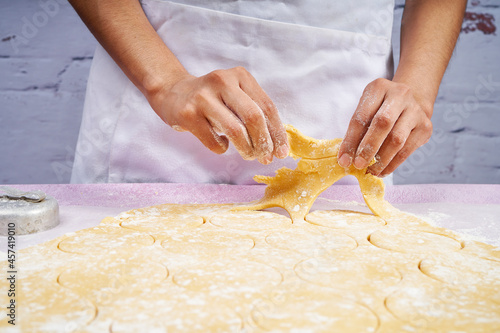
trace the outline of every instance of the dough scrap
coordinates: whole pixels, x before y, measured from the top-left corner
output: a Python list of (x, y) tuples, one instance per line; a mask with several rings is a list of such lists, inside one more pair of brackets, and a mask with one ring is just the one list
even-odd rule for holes
[(295, 170), (284, 167), (276, 171), (276, 176), (255, 176), (254, 181), (267, 184), (264, 197), (251, 205), (234, 209), (247, 209), (258, 210), (273, 207), (280, 207), (286, 210), (294, 223), (304, 220), (312, 205), (320, 193), (345, 176), (352, 175), (358, 179), (364, 200), (373, 213), (378, 216), (389, 216), (396, 211), (384, 198), (385, 185), (381, 179), (365, 172), (367, 169), (358, 170), (352, 165), (348, 168), (341, 167), (338, 163), (337, 156), (342, 139), (326, 140), (318, 140), (304, 135), (291, 125), (285, 125), (290, 147), (289, 155), (295, 158), (301, 158)]

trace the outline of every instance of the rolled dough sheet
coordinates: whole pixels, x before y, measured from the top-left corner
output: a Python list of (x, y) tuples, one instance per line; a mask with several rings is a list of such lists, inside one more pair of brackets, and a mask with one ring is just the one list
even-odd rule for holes
[[(66, 332), (70, 321), (73, 332), (132, 332), (136, 331), (217, 332), (288, 332), (293, 329), (315, 332), (332, 332), (341, 328), (343, 332), (437, 332), (447, 331), (492, 332), (500, 330), (500, 253), (491, 246), (464, 238), (459, 234), (422, 222), (421, 226), (401, 229), (400, 224), (360, 211), (319, 210), (311, 212), (304, 221), (292, 224), (288, 217), (274, 212), (232, 212), (230, 205), (167, 205), (129, 211), (102, 221), (100, 226), (64, 235), (55, 240), (20, 251), (22, 270), (19, 304), (19, 325), (14, 328), (2, 320), (1, 329), (7, 332), (30, 331), (32, 327), (47, 327), (46, 332)], [(259, 220), (266, 228), (258, 228)], [(7, 288), (3, 280), (0, 287)]]

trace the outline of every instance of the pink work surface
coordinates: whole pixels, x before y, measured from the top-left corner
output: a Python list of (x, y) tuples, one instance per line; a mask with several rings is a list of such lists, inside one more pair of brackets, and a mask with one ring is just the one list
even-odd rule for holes
[[(265, 187), (261, 185), (249, 185), (245, 186), (202, 184), (92, 184), (72, 185), (12, 185), (22, 190), (41, 190), (56, 198), (60, 206), (60, 223), (56, 228), (35, 234), (17, 237), (17, 248), (20, 249), (46, 241), (67, 233), (95, 226), (106, 216), (115, 216), (121, 212), (132, 209), (167, 203), (228, 203), (247, 202), (258, 199), (263, 195)], [(500, 185), (443, 185), (405, 185), (387, 186), (386, 191), (386, 199), (400, 209), (414, 214), (433, 224), (461, 232), (467, 238), (480, 240), (500, 247)], [(358, 185), (334, 185), (321, 194), (312, 209), (344, 209), (369, 212), (363, 201)], [(6, 238), (0, 236), (0, 251), (6, 252)], [(285, 214), (282, 210), (273, 210), (280, 213)]]

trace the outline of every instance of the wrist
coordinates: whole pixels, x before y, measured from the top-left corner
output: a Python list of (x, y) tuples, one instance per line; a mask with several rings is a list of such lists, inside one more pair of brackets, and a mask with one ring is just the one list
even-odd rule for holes
[(411, 76), (401, 75), (400, 73), (396, 72), (395, 76), (394, 76), (392, 81), (398, 83), (405, 84), (410, 90), (414, 98), (425, 113), (430, 120), (433, 112), (434, 103), (437, 96), (438, 87), (434, 88), (432, 84), (424, 80), (420, 80), (417, 78)]
[(140, 86), (139, 88), (148, 99), (151, 97), (156, 95), (162, 91), (169, 90), (178, 82), (184, 78), (191, 75), (181, 66), (171, 70), (160, 70), (162, 71), (153, 70), (143, 75), (140, 81)]

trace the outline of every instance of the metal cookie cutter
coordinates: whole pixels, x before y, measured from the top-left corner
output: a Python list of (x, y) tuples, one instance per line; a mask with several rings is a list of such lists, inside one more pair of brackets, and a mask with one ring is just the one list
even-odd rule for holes
[(52, 197), (47, 195), (41, 191), (26, 192), (10, 187), (4, 186), (0, 186), (0, 235), (4, 236), (8, 235), (8, 229), (15, 228), (15, 235), (22, 235), (35, 233), (53, 228), (59, 224), (59, 207), (57, 201)]

